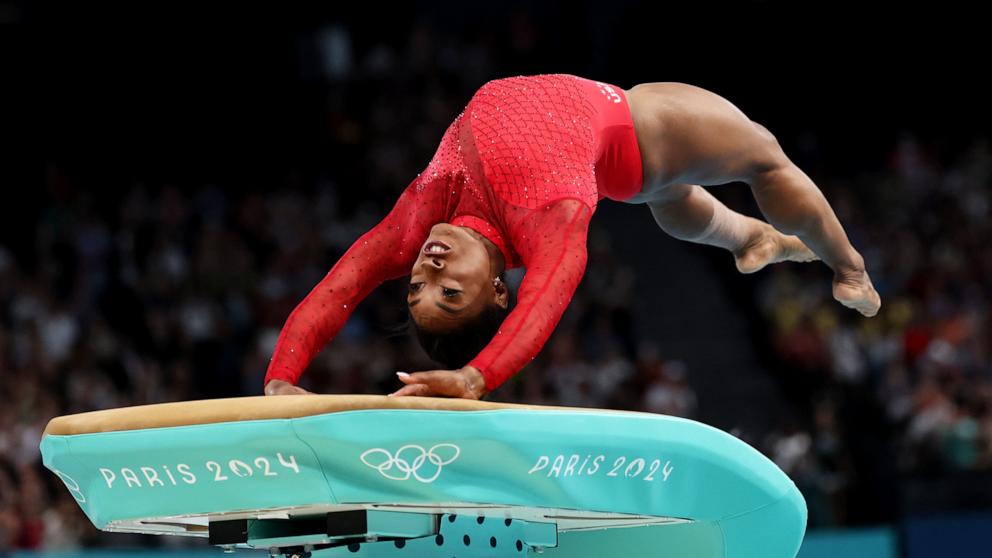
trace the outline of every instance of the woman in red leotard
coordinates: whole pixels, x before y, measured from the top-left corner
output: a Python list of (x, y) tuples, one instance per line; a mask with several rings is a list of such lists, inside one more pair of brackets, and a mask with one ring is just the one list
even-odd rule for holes
[[(408, 305), (420, 341), (429, 355), (448, 369), (398, 375), (405, 385), (394, 394), (479, 398), (499, 386), (535, 357), (556, 326), (585, 270), (587, 226), (601, 198), (648, 205), (660, 228), (676, 238), (726, 248), (734, 254), (739, 270), (749, 274), (772, 262), (821, 260), (834, 270), (834, 298), (870, 317), (881, 305), (859, 254), (851, 245), (832, 210), (813, 182), (786, 157), (772, 135), (720, 96), (695, 87), (672, 83), (642, 84), (629, 90), (565, 74), (492, 80), (477, 91), (461, 115), (450, 125), (428, 167), (408, 186), (385, 219), (356, 241), (289, 317), (279, 337), (265, 380), (265, 394), (307, 393), (295, 385), (312, 358), (335, 336), (359, 302), (385, 280), (410, 275)], [(748, 183), (769, 224), (733, 212), (701, 188), (736, 181)], [(526, 267), (515, 308), (509, 311), (509, 292), (501, 277), (505, 268)]]

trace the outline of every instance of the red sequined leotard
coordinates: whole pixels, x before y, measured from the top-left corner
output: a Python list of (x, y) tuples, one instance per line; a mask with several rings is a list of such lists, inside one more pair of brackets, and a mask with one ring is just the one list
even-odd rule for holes
[(567, 75), (546, 75), (492, 80), (477, 91), (462, 114), (450, 125), (428, 167), (409, 185), (384, 220), (356, 241), (289, 317), (279, 337), (265, 380), (281, 379), (295, 384), (316, 353), (336, 335), (358, 303), (383, 281), (408, 275), (433, 225), (443, 222), (472, 228), (492, 241), (503, 253), (508, 268), (523, 265), (527, 270), (518, 292), (518, 302), (492, 340), (470, 364), (482, 372), (489, 390), (495, 389), (534, 358), (555, 328), (585, 270), (587, 226), (600, 198), (627, 199), (640, 191), (642, 179), (641, 159), (626, 98), (618, 87)]

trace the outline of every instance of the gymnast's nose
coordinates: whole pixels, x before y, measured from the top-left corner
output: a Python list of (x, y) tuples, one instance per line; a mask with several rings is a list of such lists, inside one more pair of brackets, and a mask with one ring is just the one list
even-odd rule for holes
[(421, 265), (426, 269), (432, 271), (439, 271), (444, 269), (445, 263), (443, 258), (435, 257), (425, 258)]

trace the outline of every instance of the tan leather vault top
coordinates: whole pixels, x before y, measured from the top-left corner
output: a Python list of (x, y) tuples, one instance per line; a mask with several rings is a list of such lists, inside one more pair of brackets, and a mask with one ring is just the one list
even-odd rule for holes
[(607, 412), (599, 409), (593, 409), (526, 405), (446, 398), (414, 397), (390, 397), (378, 395), (284, 395), (280, 396), (260, 396), (179, 402), (119, 408), (70, 415), (53, 418), (45, 429), (44, 435), (71, 435), (228, 422), (302, 417), (344, 411), (384, 409), (440, 410), (449, 411), (484, 411), (510, 409), (522, 409), (551, 411)]

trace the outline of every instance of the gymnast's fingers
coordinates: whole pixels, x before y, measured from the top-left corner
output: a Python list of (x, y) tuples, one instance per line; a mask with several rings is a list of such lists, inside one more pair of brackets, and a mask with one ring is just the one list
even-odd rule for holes
[(408, 385), (421, 384), (425, 384), (431, 387), (436, 391), (446, 392), (453, 385), (456, 373), (451, 371), (442, 370), (411, 373), (397, 372), (397, 377), (404, 383)]
[(421, 384), (410, 384), (412, 385), (407, 385), (388, 395), (392, 397), (405, 396), (431, 396), (433, 393), (428, 385)]
[(265, 387), (264, 391), (265, 395), (309, 395), (313, 393), (300, 387), (281, 380), (271, 380)]
[(465, 382), (460, 376), (458, 372), (446, 370), (436, 370), (409, 374), (398, 371), (397, 376), (409, 387), (417, 385), (423, 385), (429, 388), (431, 395), (436, 395), (452, 397), (467, 397), (467, 392)]

